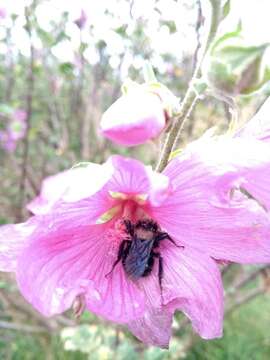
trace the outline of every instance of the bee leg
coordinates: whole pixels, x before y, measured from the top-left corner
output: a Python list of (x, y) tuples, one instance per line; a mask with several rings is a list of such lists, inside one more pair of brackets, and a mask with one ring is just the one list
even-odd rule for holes
[(159, 232), (155, 239), (155, 240), (159, 241), (167, 239), (168, 240), (171, 242), (177, 247), (183, 248), (183, 246), (181, 246), (177, 245), (173, 239), (165, 232)]
[(161, 292), (161, 297), (163, 302), (163, 298), (162, 281), (164, 271), (163, 266), (163, 259), (159, 253), (153, 253), (153, 256), (157, 258), (158, 258), (159, 263), (158, 268), (158, 276), (159, 284)]
[(126, 227), (126, 229), (127, 233), (131, 235), (132, 237), (134, 234), (134, 226), (131, 222), (130, 220), (124, 220), (124, 224)]
[(111, 271), (105, 275), (106, 278), (112, 273), (116, 265), (123, 259), (125, 259), (127, 251), (128, 250), (131, 243), (131, 241), (127, 240), (123, 240), (119, 247), (118, 254), (116, 261), (113, 264)]

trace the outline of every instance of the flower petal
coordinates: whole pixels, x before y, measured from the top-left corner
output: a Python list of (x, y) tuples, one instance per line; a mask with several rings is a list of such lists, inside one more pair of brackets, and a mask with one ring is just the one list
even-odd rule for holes
[(104, 165), (90, 164), (83, 168), (75, 168), (45, 179), (42, 186), (41, 194), (28, 205), (28, 209), (34, 213), (40, 215), (46, 214), (52, 217), (52, 223), (54, 217), (65, 220), (72, 215), (75, 222), (94, 223), (103, 215), (112, 209), (116, 208), (122, 200), (130, 198), (141, 203), (148, 202), (154, 204), (158, 204), (166, 198), (169, 192), (170, 186), (169, 180), (165, 175), (154, 173), (150, 167), (145, 167), (140, 161), (119, 156), (112, 156)]
[(194, 143), (195, 147), (194, 151), (196, 151), (199, 155), (200, 160), (207, 166), (216, 168), (219, 173), (228, 171), (228, 168), (240, 177), (239, 186), (248, 191), (253, 198), (262, 206), (266, 206), (269, 211), (270, 209), (270, 143), (259, 141), (253, 137), (254, 138), (241, 138), (219, 137), (215, 139), (208, 139), (207, 143), (198, 141), (198, 144)]
[(30, 221), (24, 223), (18, 224), (14, 224), (0, 226), (0, 271), (15, 271), (17, 263), (17, 259), (21, 252), (27, 245), (27, 239), (31, 234), (35, 228), (33, 219), (28, 220)]
[(140, 162), (136, 160), (119, 156), (112, 156), (109, 160), (114, 168), (114, 172), (112, 178), (105, 188), (109, 191), (129, 195), (134, 195), (145, 196), (141, 198), (146, 200), (153, 205), (157, 205), (164, 201), (164, 200), (168, 195), (170, 191), (170, 182), (167, 176), (154, 172), (151, 167), (146, 167)]
[(26, 299), (40, 312), (47, 316), (62, 312), (70, 307), (77, 295), (83, 295), (88, 308), (96, 313), (101, 315), (108, 319), (119, 322), (126, 322), (135, 317), (141, 316), (144, 310), (144, 294), (136, 285), (127, 279), (123, 271), (122, 264), (118, 264), (110, 276), (105, 276), (111, 271), (113, 263), (117, 257), (119, 239), (113, 237), (110, 233), (110, 224), (102, 225), (96, 225), (61, 228), (54, 227), (53, 229), (47, 228), (43, 226), (33, 234), (31, 240), (31, 245), (24, 250), (19, 258), (17, 269), (17, 279), (20, 290)]
[[(199, 249), (217, 259), (228, 260), (243, 263), (261, 263), (270, 261), (270, 237), (269, 216), (259, 201), (251, 198), (242, 192), (242, 186), (253, 194), (251, 187), (251, 178), (257, 182), (257, 187), (262, 190), (264, 196), (269, 188), (267, 179), (260, 181), (259, 176), (261, 170), (266, 169), (269, 161), (264, 144), (256, 141), (254, 149), (249, 142), (250, 151), (241, 139), (237, 140), (225, 138), (217, 141), (209, 139), (205, 142), (201, 141), (189, 147), (183, 155), (172, 160), (164, 172), (171, 180), (173, 190), (171, 196), (159, 207), (152, 208), (152, 215), (165, 230), (181, 244), (185, 244)], [(254, 192), (255, 198), (258, 193)]]
[(270, 121), (269, 117), (270, 111), (270, 98), (268, 98), (255, 115), (250, 121), (245, 124), (243, 128), (238, 131), (236, 135), (238, 137), (254, 138), (270, 143)]
[[(170, 187), (169, 179), (165, 175), (154, 173), (150, 167), (146, 167), (140, 162), (136, 160), (115, 155), (109, 158), (104, 166), (110, 170), (111, 177), (107, 182), (100, 190), (88, 197), (75, 202), (60, 201), (56, 203), (48, 215), (52, 218), (52, 225), (56, 221), (63, 221), (66, 223), (68, 219), (77, 223), (84, 224), (96, 223), (108, 215), (111, 210), (117, 210), (112, 214), (117, 214), (121, 209), (121, 204), (126, 200), (130, 199), (143, 205), (148, 203), (157, 204), (161, 203), (168, 195)], [(108, 216), (109, 221), (112, 218)]]
[(163, 301), (166, 306), (167, 311), (181, 310), (189, 317), (195, 330), (203, 338), (208, 339), (222, 336), (223, 312), (223, 291), (221, 278), (219, 270), (215, 262), (208, 256), (196, 250), (187, 249), (180, 249), (174, 246), (169, 246), (163, 243), (161, 251), (163, 259), (164, 273), (162, 283), (162, 287)]
[(110, 166), (94, 164), (89, 162), (87, 166), (75, 168), (65, 171), (53, 176), (48, 177), (43, 181), (40, 195), (30, 202), (27, 207), (33, 214), (47, 214), (60, 200), (66, 202), (73, 202), (90, 197), (101, 189), (110, 178), (113, 170)]
[(167, 311), (164, 309), (156, 309), (152, 308), (147, 311), (144, 316), (129, 322), (128, 327), (131, 332), (139, 339), (143, 342), (148, 345), (157, 346), (163, 348), (168, 348), (169, 342), (171, 336), (172, 316), (173, 316), (171, 311)]

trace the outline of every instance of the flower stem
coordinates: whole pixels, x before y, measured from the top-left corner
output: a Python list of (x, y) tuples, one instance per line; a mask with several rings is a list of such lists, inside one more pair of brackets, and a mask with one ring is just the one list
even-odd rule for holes
[(182, 130), (184, 125), (197, 101), (198, 95), (194, 87), (194, 83), (199, 79), (201, 70), (201, 65), (206, 53), (215, 37), (221, 17), (221, 1), (217, 0), (209, 0), (212, 9), (211, 17), (211, 21), (208, 33), (202, 46), (200, 59), (198, 59), (194, 72), (187, 91), (183, 100), (181, 104), (179, 112), (174, 120), (174, 123), (171, 130), (168, 134), (161, 152), (161, 155), (157, 166), (155, 171), (161, 172), (165, 168), (167, 164), (172, 150)]

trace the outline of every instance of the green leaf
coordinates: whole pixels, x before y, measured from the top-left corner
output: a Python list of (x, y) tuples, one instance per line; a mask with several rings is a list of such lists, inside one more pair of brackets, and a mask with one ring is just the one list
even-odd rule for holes
[(208, 86), (206, 82), (205, 81), (201, 79), (197, 79), (194, 83), (193, 85), (195, 90), (198, 95), (203, 94), (206, 90)]
[(250, 94), (258, 91), (262, 89), (265, 85), (270, 84), (270, 68), (266, 67), (266, 68), (262, 75), (263, 75), (261, 79), (256, 83), (252, 86), (248, 87), (242, 91), (243, 95), (250, 95)]
[(65, 75), (69, 75), (67, 76), (73, 75), (74, 65), (72, 63), (68, 62), (65, 62), (61, 64), (60, 63), (59, 68), (60, 72)]
[(217, 39), (212, 46), (211, 49), (210, 53), (213, 55), (216, 49), (226, 41), (229, 39), (238, 38), (240, 38), (241, 33), (242, 29), (242, 24), (240, 20), (239, 22), (236, 29), (234, 31), (226, 33)]
[(215, 52), (215, 56), (222, 60), (222, 62), (229, 64), (230, 68), (233, 70), (239, 69), (241, 70), (245, 68), (249, 64), (256, 60), (257, 58), (261, 57), (269, 44), (264, 44), (260, 46), (252, 46), (248, 47), (240, 46), (235, 46), (233, 45), (227, 46)]
[(168, 27), (169, 31), (171, 34), (176, 32), (177, 30), (176, 25), (174, 21), (166, 20), (161, 20), (160, 23), (161, 26), (164, 25)]
[(234, 92), (234, 88), (237, 81), (237, 76), (230, 71), (228, 65), (222, 62), (217, 59), (215, 59), (211, 61), (211, 65), (209, 70), (207, 74), (208, 80), (215, 87), (229, 93), (233, 93)]
[(115, 29), (114, 30), (116, 33), (123, 37), (127, 37), (126, 31), (128, 26), (127, 24), (123, 24), (122, 26), (118, 27)]
[(81, 168), (86, 168), (89, 164), (93, 164), (90, 162), (80, 162), (78, 163), (73, 166), (72, 165), (72, 169)]
[(50, 46), (48, 47), (52, 47), (54, 43), (54, 38), (51, 33), (44, 30), (40, 28), (39, 29), (38, 27), (37, 32), (41, 40), (44, 44), (45, 45)]
[(182, 151), (183, 153), (183, 148), (180, 148), (170, 153), (169, 160), (169, 161), (180, 155), (181, 155)]
[(150, 62), (149, 61), (145, 61), (144, 63), (143, 70), (144, 79), (146, 83), (157, 83), (157, 80), (152, 66)]
[(71, 38), (64, 32), (66, 31), (60, 31), (57, 35), (55, 39), (54, 44), (55, 45), (60, 42), (64, 40), (67, 40)]
[(265, 72), (265, 66), (262, 61), (265, 51), (270, 44), (266, 43), (258, 46), (246, 46), (241, 40), (240, 34), (241, 32), (241, 25), (240, 23), (235, 31), (225, 34), (218, 39), (214, 44), (211, 49), (208, 60), (205, 67), (207, 79), (211, 85), (223, 92), (233, 95), (249, 94), (251, 92), (255, 91), (265, 84), (268, 80), (268, 71)]
[(229, 0), (227, 0), (223, 7), (222, 14), (223, 12), (222, 17), (222, 19), (225, 19), (228, 15), (231, 9), (231, 1)]

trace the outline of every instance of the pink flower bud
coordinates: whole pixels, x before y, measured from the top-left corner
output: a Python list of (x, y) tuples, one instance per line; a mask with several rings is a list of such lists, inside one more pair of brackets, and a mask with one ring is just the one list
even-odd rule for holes
[(157, 137), (165, 127), (166, 123), (166, 117), (163, 104), (159, 96), (153, 92), (148, 91), (144, 89), (139, 88), (130, 90), (128, 93), (120, 97), (117, 101), (113, 103), (103, 115), (100, 124), (103, 135), (115, 142), (127, 146), (135, 146), (143, 143), (150, 139), (153, 139)]

